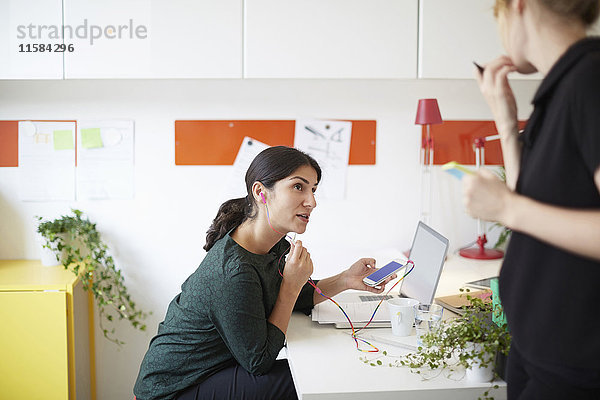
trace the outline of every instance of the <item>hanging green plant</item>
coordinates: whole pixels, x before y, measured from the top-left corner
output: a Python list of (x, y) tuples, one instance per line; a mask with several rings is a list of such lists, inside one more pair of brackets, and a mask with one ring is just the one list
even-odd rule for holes
[(139, 309), (132, 300), (125, 285), (122, 273), (116, 266), (113, 258), (108, 251), (108, 247), (102, 240), (95, 223), (90, 222), (88, 218), (82, 218), (83, 213), (79, 210), (72, 209), (73, 215), (66, 215), (50, 221), (45, 221), (38, 215), (38, 233), (45, 239), (44, 247), (48, 248), (55, 252), (58, 261), (67, 269), (78, 275), (82, 283), (84, 290), (91, 290), (98, 309), (99, 323), (105, 338), (119, 345), (125, 344), (115, 337), (115, 329), (106, 327), (113, 322), (115, 318), (128, 320), (134, 328), (145, 331), (147, 326), (142, 322), (148, 314)]

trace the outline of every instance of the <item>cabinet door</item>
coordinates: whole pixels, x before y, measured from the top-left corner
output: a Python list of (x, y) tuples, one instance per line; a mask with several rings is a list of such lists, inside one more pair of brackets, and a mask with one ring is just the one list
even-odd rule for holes
[(0, 4), (0, 79), (63, 79), (63, 55), (59, 46), (63, 43), (61, 36), (62, 16), (62, 0), (2, 0)]
[[(473, 79), (473, 61), (480, 63), (485, 63), (505, 53), (499, 35), (496, 21), (493, 15), (494, 0), (421, 0), (420, 4), (419, 57), (419, 78)], [(524, 79), (541, 79), (541, 74), (524, 75), (517, 74), (511, 74), (511, 78)]]
[(65, 0), (65, 24), (78, 29), (81, 34), (66, 40), (74, 44), (75, 51), (65, 55), (65, 78), (242, 78), (242, 0), (173, 0), (169, 1), (159, 0)]
[(244, 39), (244, 77), (249, 78), (416, 78), (417, 22), (418, 0), (305, 0), (301, 1), (281, 0), (245, 0)]
[(83, 290), (83, 286), (80, 280), (73, 289), (72, 300), (72, 317), (68, 319), (68, 324), (72, 323), (69, 334), (74, 336), (70, 341), (71, 349), (73, 356), (70, 360), (75, 364), (70, 367), (70, 377), (75, 383), (75, 400), (86, 400), (95, 399), (95, 378), (94, 371), (91, 366), (95, 359), (95, 352), (93, 336), (93, 319), (91, 302), (93, 301), (91, 292)]
[(65, 292), (43, 292), (0, 292), (0, 352), (1, 356), (0, 369), (0, 400), (29, 399), (67, 400), (69, 396), (68, 358), (67, 347), (67, 309)]

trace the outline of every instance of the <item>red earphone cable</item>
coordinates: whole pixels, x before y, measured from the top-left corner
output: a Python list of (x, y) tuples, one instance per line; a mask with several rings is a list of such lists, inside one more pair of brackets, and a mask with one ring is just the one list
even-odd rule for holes
[[(412, 266), (386, 293), (379, 302), (367, 324), (356, 330), (350, 318), (341, 306), (334, 300), (322, 292), (320, 288), (318, 288), (314, 281), (309, 277), (308, 282), (314, 289), (318, 293), (335, 304), (341, 311), (349, 322), (352, 332), (351, 336), (355, 341), (357, 350), (363, 352), (379, 352), (378, 348), (367, 341), (357, 336), (358, 332), (367, 327), (372, 321), (376, 313), (383, 301), (395, 286), (411, 273), (415, 266), (413, 261), (408, 260), (406, 265), (411, 264)], [(293, 242), (292, 237), (276, 230), (271, 224), (269, 212), (264, 195), (260, 193), (262, 199), (266, 209), (268, 223), (272, 230), (281, 235), (285, 236)], [(289, 248), (280, 257), (277, 264), (279, 273), (283, 279), (283, 275), (279, 267), (282, 258), (288, 253), (291, 248), (291, 242)], [(363, 342), (372, 348), (371, 350), (365, 350), (360, 348), (359, 341)]]

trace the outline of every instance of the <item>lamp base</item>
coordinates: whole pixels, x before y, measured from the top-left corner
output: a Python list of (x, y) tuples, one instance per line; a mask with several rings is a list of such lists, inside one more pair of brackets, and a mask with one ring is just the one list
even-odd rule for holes
[(505, 255), (502, 251), (493, 249), (484, 249), (482, 250), (478, 248), (472, 248), (468, 249), (464, 249), (459, 251), (459, 253), (462, 257), (474, 259), (481, 259), (486, 260), (499, 259)]
[(479, 236), (477, 240), (478, 248), (473, 248), (461, 249), (459, 252), (460, 256), (467, 258), (473, 259), (490, 260), (503, 258), (504, 252), (500, 250), (492, 249), (487, 249), (483, 246), (488, 242), (485, 234), (483, 236)]

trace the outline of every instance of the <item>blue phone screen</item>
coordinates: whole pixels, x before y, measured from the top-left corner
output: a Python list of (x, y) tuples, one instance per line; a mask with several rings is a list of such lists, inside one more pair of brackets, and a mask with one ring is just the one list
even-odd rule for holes
[(403, 265), (397, 262), (393, 261), (383, 267), (379, 269), (375, 272), (366, 277), (374, 282), (378, 282), (403, 267)]

